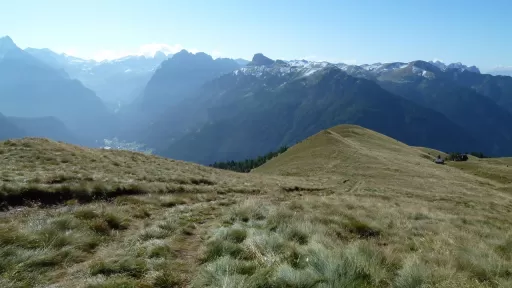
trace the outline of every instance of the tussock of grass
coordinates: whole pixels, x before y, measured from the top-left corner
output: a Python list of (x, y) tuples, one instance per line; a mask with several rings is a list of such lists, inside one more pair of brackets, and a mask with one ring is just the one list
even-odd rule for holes
[(157, 222), (157, 227), (163, 230), (165, 230), (171, 232), (178, 230), (179, 226), (179, 225), (175, 220), (171, 219), (167, 219), (163, 221), (158, 223)]
[(167, 257), (172, 254), (172, 250), (170, 246), (165, 244), (157, 246), (156, 246), (151, 249), (148, 256), (151, 258), (163, 258)]
[(124, 219), (117, 215), (109, 212), (105, 213), (104, 218), (105, 221), (111, 229), (116, 230), (124, 230), (128, 228), (129, 224), (128, 219)]
[(97, 218), (100, 216), (94, 209), (90, 208), (82, 208), (75, 211), (74, 216), (79, 219), (89, 220)]
[(206, 252), (203, 258), (203, 262), (209, 262), (225, 255), (228, 255), (234, 258), (249, 258), (249, 254), (244, 249), (241, 245), (218, 239), (215, 239), (207, 243), (207, 247)]
[(135, 210), (134, 210), (132, 214), (134, 218), (143, 219), (150, 218), (152, 214), (151, 213), (148, 209), (141, 207), (139, 207)]
[(170, 196), (162, 199), (161, 205), (164, 207), (174, 207), (174, 206), (187, 204), (187, 202), (186, 198), (177, 196)]
[(230, 229), (227, 234), (227, 240), (236, 243), (240, 243), (244, 241), (246, 239), (247, 235), (247, 231), (241, 228), (232, 228), (234, 229)]
[(462, 247), (457, 256), (457, 260), (458, 268), (468, 272), (476, 279), (481, 282), (491, 282), (495, 279), (500, 278), (508, 278), (512, 277), (512, 268), (511, 264), (506, 262), (492, 251), (484, 247), (478, 250), (472, 249), (472, 247)]
[(349, 219), (349, 220), (345, 222), (345, 226), (348, 231), (357, 235), (361, 238), (369, 238), (376, 237), (380, 236), (381, 232), (379, 229), (372, 227), (368, 224), (360, 220), (352, 218)]
[(275, 278), (274, 282), (275, 287), (293, 287), (302, 288), (317, 287), (320, 283), (326, 282), (321, 277), (310, 270), (297, 270), (292, 267), (285, 264), (277, 268), (275, 274)]
[(512, 235), (509, 235), (500, 244), (496, 245), (495, 251), (496, 251), (498, 255), (499, 255), (504, 259), (509, 261), (512, 260)]
[(156, 276), (152, 284), (152, 287), (157, 288), (181, 287), (183, 287), (183, 281), (180, 277), (175, 275), (172, 271), (167, 271), (165, 272), (160, 274)]
[(163, 239), (169, 237), (172, 233), (172, 231), (167, 230), (159, 228), (160, 227), (152, 227), (144, 230), (142, 232), (139, 237), (141, 240), (146, 241), (154, 239)]
[(114, 277), (110, 277), (105, 280), (106, 281), (101, 281), (100, 283), (96, 283), (87, 285), (87, 288), (135, 288), (139, 287), (138, 282), (132, 278), (128, 277), (122, 277), (116, 276)]
[(129, 225), (123, 217), (124, 212), (114, 209), (111, 213), (101, 208), (94, 209), (90, 208), (81, 208), (72, 213), (63, 213), (51, 218), (43, 214), (33, 218), (29, 218), (27, 223), (23, 225), (5, 224), (0, 223), (0, 247), (6, 247), (0, 249), (0, 269), (6, 277), (23, 282), (30, 282), (32, 278), (41, 273), (50, 271), (70, 265), (86, 261), (102, 243), (106, 242), (111, 235), (111, 231), (127, 229)]
[(90, 264), (90, 272), (92, 276), (100, 274), (107, 276), (118, 274), (124, 274), (124, 275), (136, 278), (141, 278), (147, 270), (147, 267), (145, 261), (138, 259), (128, 258), (114, 259), (107, 261), (101, 261), (94, 263)]
[(232, 227), (228, 228), (220, 228), (220, 229), (216, 231), (216, 238), (231, 242), (237, 244), (242, 243), (247, 237), (247, 232), (244, 228), (238, 227)]
[(200, 271), (198, 275), (194, 280), (193, 287), (227, 287), (233, 288), (242, 286), (246, 277), (245, 275), (240, 275), (236, 273), (235, 274), (237, 262), (229, 257), (222, 257), (213, 262), (209, 263)]
[[(276, 207), (257, 212), (257, 208), (263, 205), (256, 205), (249, 209), (247, 203), (238, 207), (228, 219), (235, 220), (232, 227), (223, 227), (218, 229), (209, 241), (204, 259), (205, 266), (196, 283), (200, 287), (206, 287), (204, 283), (220, 281), (248, 283), (254, 280), (253, 275), (263, 273), (270, 278), (258, 281), (270, 287), (380, 287), (388, 282), (392, 274), (388, 268), (389, 264), (385, 256), (375, 247), (365, 242), (359, 242), (341, 249), (335, 248), (329, 248), (323, 244), (313, 240), (324, 233), (323, 229), (318, 230), (306, 219), (299, 217), (284, 207)], [(241, 261), (253, 263), (255, 269), (249, 274), (238, 273)], [(244, 231), (248, 230), (243, 241), (234, 241), (230, 236), (233, 231)], [(243, 285), (237, 287), (247, 287)]]
[(249, 201), (237, 207), (231, 211), (230, 216), (227, 221), (232, 223), (237, 221), (246, 222), (251, 221), (249, 220), (256, 221), (260, 221), (266, 218), (268, 214), (268, 209), (262, 206), (259, 206), (255, 203)]
[(416, 288), (427, 287), (431, 285), (430, 272), (428, 268), (415, 257), (412, 257), (406, 260), (402, 268), (398, 271), (398, 275), (395, 280), (393, 286), (397, 288)]
[(302, 230), (298, 227), (294, 226), (296, 227), (291, 227), (287, 228), (285, 232), (285, 236), (287, 240), (295, 242), (301, 245), (305, 245), (307, 244), (309, 239), (309, 235), (306, 231)]

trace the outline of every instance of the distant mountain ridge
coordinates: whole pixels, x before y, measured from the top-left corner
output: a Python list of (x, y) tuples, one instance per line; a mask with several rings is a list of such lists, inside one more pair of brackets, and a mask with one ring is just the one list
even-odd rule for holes
[(461, 71), (467, 71), (475, 73), (481, 73), (479, 69), (475, 66), (471, 66), (469, 67), (459, 62), (455, 63), (448, 64), (448, 65), (442, 62), (438, 61), (430, 61), (428, 62), (436, 66), (442, 70), (442, 71), (446, 71), (448, 69), (455, 69)]
[(59, 54), (48, 49), (41, 49), (27, 48), (25, 51), (52, 67), (66, 71), (70, 78), (78, 79), (87, 87), (96, 92), (96, 95), (108, 103), (115, 104), (119, 103), (126, 105), (135, 99), (137, 95), (133, 92), (145, 86), (158, 66), (172, 54), (167, 55), (161, 52), (157, 52), (154, 57), (136, 56), (128, 56), (118, 59), (101, 61), (87, 60), (63, 54)]
[(0, 140), (5, 140), (15, 138), (19, 138), (27, 136), (27, 133), (13, 123), (6, 117), (0, 113)]
[(204, 83), (221, 75), (238, 69), (240, 66), (235, 60), (224, 58), (213, 59), (210, 55), (200, 52), (195, 54), (182, 50), (171, 58), (163, 62), (151, 78), (144, 90), (141, 105), (142, 109), (157, 114), (164, 112), (167, 107), (179, 102)]
[(18, 127), (23, 130), (26, 136), (48, 138), (57, 141), (62, 141), (68, 143), (85, 145), (86, 143), (71, 132), (62, 121), (54, 117), (25, 118), (17, 117), (8, 117), (7, 119), (12, 123)]
[(77, 80), (70, 79), (65, 71), (58, 70), (50, 66), (17, 47), (9, 37), (0, 38), (1, 55), (0, 64), (0, 112), (7, 116), (28, 118), (53, 116), (64, 122), (71, 131), (89, 139), (100, 139), (114, 130), (115, 120), (100, 99), (96, 96), (94, 92), (86, 88)]
[[(492, 99), (499, 105), (511, 112), (512, 112), (512, 77), (500, 76), (494, 76), (487, 74), (481, 74), (478, 68), (474, 66), (469, 67), (460, 63), (444, 64), (440, 62), (413, 61), (408, 63), (403, 62), (383, 63), (356, 65), (349, 65), (341, 63), (318, 62), (303, 60), (291, 60), (289, 61), (277, 60), (275, 66), (269, 66), (267, 72), (272, 74), (281, 73), (288, 73), (289, 71), (300, 70), (313, 72), (317, 69), (329, 66), (337, 67), (355, 77), (368, 79), (374, 81), (387, 81), (402, 82), (417, 81), (418, 77), (432, 80), (435, 79), (443, 79), (459, 86), (465, 87), (473, 90)], [(265, 65), (252, 65), (258, 67)], [(260, 73), (253, 69), (254, 73)]]
[(487, 71), (489, 75), (490, 74), (496, 76), (512, 76), (512, 66), (498, 66)]

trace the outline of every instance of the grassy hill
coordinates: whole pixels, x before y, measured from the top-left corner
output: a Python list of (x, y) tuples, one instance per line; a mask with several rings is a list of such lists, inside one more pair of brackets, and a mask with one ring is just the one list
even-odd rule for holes
[(391, 138), (357, 126), (343, 125), (323, 131), (305, 140), (248, 174), (236, 173), (132, 152), (88, 149), (40, 139), (28, 139), (0, 142), (0, 184), (4, 206), (12, 206), (0, 213), (0, 287), (27, 287), (52, 284), (56, 287), (403, 287), (510, 287), (512, 283), (512, 239), (510, 235), (512, 204), (509, 159), (478, 159), (471, 157), (469, 161), (436, 165), (432, 161), (439, 151), (408, 146)]

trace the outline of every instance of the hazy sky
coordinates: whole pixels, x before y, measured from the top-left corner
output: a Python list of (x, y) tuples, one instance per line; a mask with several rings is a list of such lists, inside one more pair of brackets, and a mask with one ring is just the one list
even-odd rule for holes
[(462, 62), (468, 65), (476, 65), (484, 69), (499, 65), (512, 66), (512, 0), (506, 0), (331, 0), (205, 0), (201, 1), (193, 0), (179, 1), (161, 0), (0, 0), (0, 35), (9, 35), (21, 47), (47, 48), (81, 57), (100, 59), (121, 57), (128, 54), (149, 53), (161, 47), (173, 53), (182, 48), (201, 51), (217, 56), (250, 59), (254, 53), (261, 52), (272, 58), (323, 60), (361, 64), (365, 63), (440, 59), (446, 62)]

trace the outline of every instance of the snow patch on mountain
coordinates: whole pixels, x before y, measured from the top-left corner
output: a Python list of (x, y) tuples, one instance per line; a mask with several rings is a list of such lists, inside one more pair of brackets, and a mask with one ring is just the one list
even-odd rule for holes
[(425, 70), (425, 69), (418, 67), (414, 65), (412, 67), (412, 73), (418, 76), (424, 77), (430, 79), (431, 79), (435, 78), (435, 74), (433, 72)]
[(320, 70), (329, 66), (333, 66), (333, 64), (326, 62), (315, 62), (303, 60), (298, 60), (284, 61), (278, 60), (272, 65), (247, 66), (233, 72), (236, 75), (250, 75), (258, 77), (262, 77), (266, 74), (276, 75), (281, 77), (293, 73), (297, 77), (306, 77), (312, 75)]

